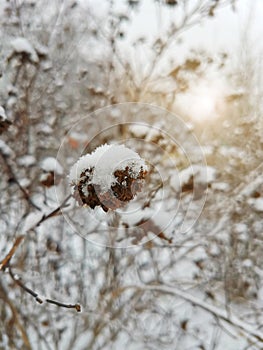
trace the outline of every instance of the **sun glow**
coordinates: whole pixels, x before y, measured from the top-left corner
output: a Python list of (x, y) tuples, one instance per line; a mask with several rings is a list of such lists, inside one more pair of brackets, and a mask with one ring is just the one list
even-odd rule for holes
[(206, 120), (211, 118), (215, 118), (216, 114), (216, 100), (214, 96), (209, 96), (208, 91), (206, 93), (202, 92), (198, 92), (198, 93), (192, 96), (192, 107), (194, 111), (193, 115), (192, 116), (193, 119), (202, 120)]
[(222, 109), (223, 99), (223, 95), (222, 86), (213, 84), (209, 84), (208, 82), (203, 82), (191, 88), (188, 92), (181, 96), (179, 105), (183, 112), (189, 116), (193, 121), (198, 122), (205, 122), (212, 121), (218, 118)]

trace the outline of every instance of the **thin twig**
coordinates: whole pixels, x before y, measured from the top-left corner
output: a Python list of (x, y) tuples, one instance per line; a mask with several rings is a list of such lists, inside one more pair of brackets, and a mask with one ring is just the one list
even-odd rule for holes
[(43, 216), (31, 229), (32, 229), (39, 226), (41, 223), (52, 217), (60, 215), (61, 209), (66, 207), (67, 205), (68, 200), (72, 197), (71, 193), (70, 195), (68, 195), (58, 207), (50, 212), (49, 214)]
[(131, 289), (148, 291), (157, 292), (174, 295), (210, 313), (219, 319), (224, 321), (233, 326), (242, 330), (251, 341), (256, 339), (261, 343), (263, 343), (263, 334), (260, 330), (255, 329), (249, 324), (241, 320), (237, 317), (232, 314), (230, 316), (224, 309), (220, 309), (217, 307), (207, 303), (192, 295), (183, 290), (178, 289), (177, 287), (160, 285), (140, 285), (130, 285), (119, 289), (114, 293), (120, 294), (126, 290)]
[[(15, 253), (17, 249), (24, 239), (25, 237), (25, 235), (21, 235), (17, 237), (12, 247), (6, 256), (0, 263), (0, 271), (7, 267), (11, 259)], [(40, 225), (43, 222), (50, 218), (58, 215), (62, 208), (66, 207), (68, 205), (66, 205), (68, 201), (71, 197), (71, 195), (68, 195), (64, 200), (57, 208), (53, 210), (48, 214), (43, 216), (31, 229), (36, 227)]]
[(20, 278), (14, 274), (11, 268), (9, 266), (9, 273), (13, 281), (20, 287), (29, 294), (35, 298), (38, 303), (42, 304), (43, 302), (43, 301), (39, 296), (38, 298), (38, 294), (31, 289), (24, 285)]
[(26, 190), (21, 185), (16, 177), (14, 172), (11, 166), (8, 161), (6, 156), (1, 152), (0, 153), (2, 158), (5, 164), (9, 177), (9, 179), (13, 181), (18, 187), (19, 189), (22, 193), (27, 202), (36, 209), (40, 211), (42, 210), (31, 200), (30, 196)]
[(24, 348), (30, 350), (32, 349), (27, 333), (21, 321), (19, 316), (19, 312), (13, 303), (9, 298), (8, 296), (8, 292), (7, 292), (4, 287), (0, 282), (0, 299), (2, 299), (9, 307), (12, 313), (12, 318), (14, 322), (14, 323), (17, 327), (17, 328), (20, 332), (24, 345), (23, 349)]
[(77, 312), (81, 312), (81, 308), (80, 304), (67, 304), (63, 303), (50, 299), (45, 299), (45, 301), (51, 304), (58, 305), (56, 306), (67, 308), (72, 308), (76, 309)]
[(33, 290), (29, 288), (22, 282), (21, 278), (14, 274), (10, 266), (9, 269), (9, 274), (14, 282), (27, 293), (34, 297), (34, 298), (39, 304), (43, 304), (45, 302), (56, 305), (60, 307), (74, 309), (78, 312), (81, 312), (81, 305), (79, 304), (66, 304), (52, 299), (44, 298), (39, 297), (38, 293), (37, 293)]
[(26, 236), (22, 235), (17, 237), (12, 247), (4, 259), (1, 261), (0, 266), (0, 271), (6, 268), (9, 263), (11, 259), (15, 253), (17, 249), (25, 237)]
[(159, 190), (163, 188), (164, 184), (163, 182), (160, 182), (158, 185), (149, 192), (149, 198), (144, 204), (142, 208), (142, 209), (146, 209), (144, 208), (149, 207), (152, 201), (158, 192)]

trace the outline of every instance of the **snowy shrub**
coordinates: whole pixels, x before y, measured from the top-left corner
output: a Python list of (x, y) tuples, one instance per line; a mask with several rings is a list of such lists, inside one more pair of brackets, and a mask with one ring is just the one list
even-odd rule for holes
[(62, 167), (56, 159), (52, 157), (46, 157), (40, 164), (40, 166), (42, 170), (42, 172), (39, 179), (41, 184), (46, 187), (50, 187), (56, 185), (60, 182), (63, 173), (63, 169)]
[(11, 123), (7, 118), (4, 108), (1, 105), (0, 108), (0, 134), (1, 134), (8, 129), (8, 128)]
[(123, 145), (108, 145), (106, 144), (97, 148), (93, 153), (82, 156), (73, 166), (70, 172), (70, 182), (73, 187), (73, 195), (79, 204), (87, 206), (93, 209), (97, 206), (101, 206), (104, 211), (113, 210), (124, 206), (128, 202), (133, 199), (137, 192), (141, 191), (143, 182), (147, 173), (147, 167), (143, 159), (135, 152)]

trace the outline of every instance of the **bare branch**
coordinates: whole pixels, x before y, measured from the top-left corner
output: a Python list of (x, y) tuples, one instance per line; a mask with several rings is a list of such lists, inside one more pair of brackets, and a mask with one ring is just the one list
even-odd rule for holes
[(57, 208), (53, 210), (48, 214), (43, 216), (31, 229), (32, 229), (38, 226), (43, 222), (50, 218), (61, 215), (61, 209), (66, 207), (67, 205), (68, 200), (73, 196), (69, 195), (64, 199), (64, 200)]
[(21, 278), (14, 274), (11, 268), (9, 266), (9, 273), (13, 281), (21, 288), (26, 292), (35, 298), (35, 299), (39, 304), (43, 304), (45, 302), (56, 305), (60, 307), (74, 309), (78, 312), (81, 312), (81, 305), (79, 304), (66, 304), (52, 299), (44, 298), (39, 297), (38, 293), (29, 288), (22, 282)]
[(12, 317), (14, 324), (16, 324), (17, 327), (21, 334), (23, 342), (25, 346), (25, 349), (32, 349), (30, 343), (28, 336), (24, 327), (20, 320), (19, 315), (19, 313), (15, 306), (10, 299), (9, 300), (8, 294), (4, 287), (3, 287), (1, 283), (0, 284), (0, 299), (2, 299), (9, 307), (12, 313)]
[(7, 267), (11, 259), (15, 253), (17, 249), (25, 237), (26, 236), (22, 235), (17, 237), (12, 247), (4, 259), (1, 261), (0, 266), (0, 271), (4, 269)]
[(22, 193), (24, 198), (25, 198), (29, 205), (40, 211), (41, 210), (31, 199), (28, 193), (19, 182), (11, 166), (8, 161), (6, 156), (0, 151), (0, 154), (4, 162), (10, 181), (11, 180), (17, 185), (19, 189)]
[(56, 306), (67, 308), (74, 308), (77, 312), (81, 312), (81, 305), (79, 304), (67, 304), (63, 303), (53, 300), (49, 299), (45, 299), (45, 301), (51, 304), (58, 305)]
[(219, 309), (219, 308), (209, 304), (203, 301), (196, 297), (189, 294), (185, 291), (172, 286), (154, 285), (131, 285), (119, 289), (115, 293), (121, 293), (128, 289), (134, 289), (148, 291), (159, 292), (174, 295), (181, 298), (202, 309), (210, 313), (219, 319), (220, 319), (235, 327), (240, 329), (250, 338), (255, 339), (263, 344), (263, 333), (254, 328), (248, 323), (244, 322), (234, 315), (229, 315), (226, 310)]

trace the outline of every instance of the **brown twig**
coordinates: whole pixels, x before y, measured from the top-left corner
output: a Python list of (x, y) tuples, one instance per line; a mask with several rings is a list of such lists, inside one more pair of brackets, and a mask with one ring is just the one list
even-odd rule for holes
[[(13, 281), (21, 288), (26, 292), (32, 296), (33, 296), (36, 301), (40, 304), (45, 302), (56, 305), (60, 307), (69, 308), (75, 309), (77, 312), (81, 312), (81, 308), (80, 304), (66, 304), (61, 302), (46, 298), (43, 299), (39, 297), (38, 293), (26, 286), (19, 277), (14, 274), (9, 264), (13, 256), (21, 243), (25, 237), (25, 234), (17, 237), (12, 247), (4, 259), (0, 263), (0, 271), (8, 267), (9, 269), (9, 274)], [(35, 227), (39, 226), (42, 222), (52, 217), (57, 216), (61, 209), (65, 206), (71, 195), (70, 195), (65, 198), (61, 205), (51, 212), (45, 216), (44, 216), (36, 223)]]
[(77, 312), (81, 312), (81, 305), (79, 304), (67, 304), (63, 303), (53, 300), (49, 299), (45, 299), (45, 301), (51, 304), (58, 305), (56, 306), (67, 308), (74, 308)]
[(157, 292), (174, 295), (204, 310), (213, 315), (218, 319), (223, 321), (236, 328), (238, 328), (243, 331), (246, 336), (252, 341), (256, 340), (263, 343), (263, 334), (260, 330), (248, 323), (243, 321), (238, 317), (234, 315), (229, 315), (227, 311), (223, 309), (210, 304), (188, 293), (187, 291), (179, 289), (175, 286), (155, 285), (145, 285), (131, 285), (127, 286), (117, 289), (118, 290), (113, 292), (120, 294), (129, 289), (141, 290), (148, 291)]
[(72, 196), (70, 193), (59, 206), (48, 214), (43, 216), (31, 229), (37, 227), (43, 222), (52, 217), (54, 217), (60, 215), (60, 213), (61, 209), (66, 207), (68, 205), (66, 205), (68, 201)]
[(30, 343), (26, 330), (23, 325), (23, 324), (20, 319), (18, 310), (16, 308), (12, 301), (10, 300), (8, 296), (8, 292), (7, 292), (4, 287), (0, 282), (0, 299), (2, 299), (9, 307), (12, 313), (12, 315), (13, 327), (15, 324), (20, 332), (24, 345), (23, 349), (24, 348), (30, 350), (32, 349)]
[(42, 304), (43, 302), (43, 301), (39, 296), (38, 298), (38, 294), (31, 289), (24, 285), (20, 278), (15, 275), (14, 274), (11, 268), (9, 266), (9, 273), (13, 281), (20, 287), (29, 294), (35, 298), (38, 303)]
[(39, 297), (38, 293), (27, 287), (18, 276), (14, 274), (11, 268), (9, 266), (9, 273), (13, 281), (21, 288), (26, 292), (32, 296), (33, 296), (36, 301), (40, 304), (42, 304), (45, 302), (56, 305), (60, 307), (74, 309), (78, 312), (81, 312), (81, 305), (79, 304), (66, 304), (61, 302), (46, 298), (43, 298)]
[(163, 188), (164, 184), (163, 182), (160, 182), (158, 185), (149, 192), (149, 198), (144, 204), (142, 208), (143, 209), (144, 209), (150, 206), (151, 203), (154, 198), (158, 192), (159, 190)]
[(24, 235), (21, 235), (17, 237), (12, 247), (4, 259), (1, 261), (0, 266), (0, 271), (4, 269), (7, 267), (11, 259), (15, 253), (17, 249), (25, 237)]
[(40, 211), (41, 210), (31, 199), (28, 193), (24, 187), (22, 186), (21, 185), (16, 177), (14, 172), (11, 166), (8, 161), (6, 156), (1, 152), (0, 153), (3, 160), (9, 176), (9, 179), (13, 181), (18, 187), (21, 192), (22, 192), (23, 196), (30, 205), (36, 209)]

